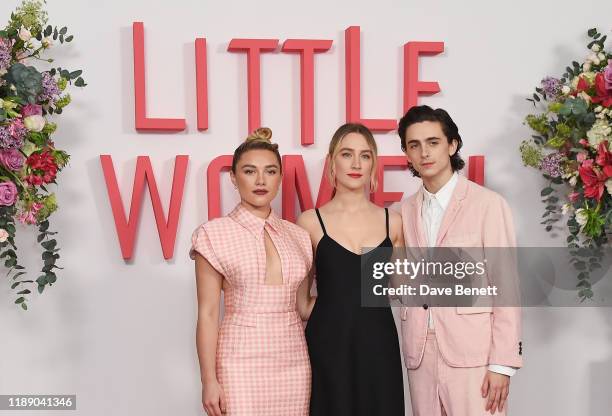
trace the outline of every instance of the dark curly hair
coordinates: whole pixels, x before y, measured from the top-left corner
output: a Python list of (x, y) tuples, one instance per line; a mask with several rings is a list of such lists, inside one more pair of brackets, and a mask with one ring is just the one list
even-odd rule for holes
[[(401, 119), (398, 126), (398, 134), (400, 138), (401, 150), (406, 154), (406, 131), (409, 126), (421, 122), (428, 121), (440, 123), (443, 132), (447, 139), (450, 145), (453, 139), (457, 141), (457, 150), (450, 158), (451, 165), (453, 172), (461, 170), (465, 165), (465, 161), (459, 156), (459, 151), (462, 147), (462, 140), (457, 126), (448, 113), (444, 110), (440, 108), (434, 110), (430, 107), (426, 105), (412, 107)], [(419, 173), (410, 165), (408, 166), (414, 176), (420, 177)]]

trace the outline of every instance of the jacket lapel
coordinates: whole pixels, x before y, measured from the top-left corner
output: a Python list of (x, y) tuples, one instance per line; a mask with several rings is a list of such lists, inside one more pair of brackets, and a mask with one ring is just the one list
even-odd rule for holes
[(447, 232), (453, 223), (462, 207), (468, 188), (468, 179), (461, 175), (458, 176), (458, 181), (452, 195), (451, 199), (442, 219), (438, 234), (436, 241), (436, 246), (440, 246)]
[(417, 243), (419, 247), (428, 247), (427, 239), (425, 235), (422, 223), (422, 218), (423, 192), (421, 186), (417, 192), (414, 199), (412, 201), (412, 210), (411, 208), (413, 232), (417, 239)]

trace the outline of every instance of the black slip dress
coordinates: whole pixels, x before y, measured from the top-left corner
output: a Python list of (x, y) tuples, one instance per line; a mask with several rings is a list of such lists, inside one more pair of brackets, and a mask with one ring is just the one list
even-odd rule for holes
[[(310, 416), (404, 416), (404, 394), (402, 368), (397, 330), (390, 307), (361, 307), (361, 271), (363, 256), (368, 256), (371, 252), (359, 255), (345, 248), (327, 234), (318, 208), (316, 212), (324, 235), (318, 243), (315, 260), (318, 297), (306, 328), (306, 336), (312, 371), (312, 390), (310, 408)], [(389, 236), (389, 214), (385, 208), (386, 224), (386, 237), (377, 248), (392, 247), (392, 242)]]

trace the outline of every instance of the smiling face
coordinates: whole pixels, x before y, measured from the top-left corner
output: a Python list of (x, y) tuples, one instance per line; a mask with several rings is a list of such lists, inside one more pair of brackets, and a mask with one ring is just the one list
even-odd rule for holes
[(425, 121), (412, 124), (406, 129), (405, 139), (406, 147), (406, 156), (408, 160), (423, 179), (430, 179), (444, 175), (451, 175), (452, 169), (450, 158), (457, 150), (457, 141), (453, 139), (450, 144), (443, 131), (440, 123), (436, 121)]
[(272, 151), (263, 149), (253, 149), (243, 153), (237, 163), (235, 172), (230, 172), (230, 177), (233, 184), (237, 187), (242, 201), (256, 208), (267, 207), (277, 194), (282, 178), (280, 166), (277, 157)]
[(339, 142), (331, 157), (330, 169), (336, 188), (343, 188), (352, 190), (359, 189), (363, 189), (366, 184), (369, 184), (373, 172), (375, 153), (368, 143), (364, 136), (358, 133), (352, 132), (344, 136)]

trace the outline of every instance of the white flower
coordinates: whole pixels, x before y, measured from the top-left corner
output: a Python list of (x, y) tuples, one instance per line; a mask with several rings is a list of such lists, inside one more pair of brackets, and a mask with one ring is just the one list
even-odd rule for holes
[(612, 178), (608, 178), (605, 183), (606, 189), (608, 193), (608, 194), (612, 195)]
[(595, 43), (594, 43), (591, 48), (592, 51), (595, 52), (599, 52), (601, 48), (600, 48), (599, 44)]
[(9, 236), (9, 233), (4, 229), (0, 229), (0, 241), (1, 243), (6, 242)]
[(595, 65), (599, 65), (600, 63), (600, 59), (596, 57), (596, 58), (592, 60), (593, 64)]
[(606, 55), (604, 53), (600, 52), (597, 56), (599, 57), (597, 58), (601, 61), (604, 61), (606, 59)]
[(25, 42), (29, 41), (31, 39), (32, 35), (30, 31), (26, 28), (22, 26), (19, 31), (19, 35), (18, 33), (19, 38)]
[(596, 149), (601, 142), (605, 140), (609, 140), (609, 137), (612, 132), (612, 129), (606, 120), (601, 119), (597, 119), (591, 128), (586, 134), (588, 141), (592, 148)]
[(577, 182), (577, 176), (573, 175), (572, 176), (569, 180), (569, 182), (570, 186), (575, 187)]
[(568, 203), (564, 203), (566, 204), (562, 205), (562, 215), (566, 215), (571, 209), (572, 205)]
[(571, 92), (571, 88), (569, 86), (565, 85), (564, 85), (561, 90), (564, 95), (566, 95), (570, 93)]
[(581, 227), (585, 227), (583, 226), (587, 224), (588, 216), (584, 208), (580, 208), (575, 211), (575, 216), (576, 220)]
[(6, 75), (5, 74), (9, 71), (6, 68), (2, 68), (1, 70), (0, 68), (0, 76)]
[(597, 60), (597, 55), (595, 53), (591, 53), (587, 56), (586, 61), (589, 62), (593, 62), (596, 58)]
[(596, 108), (595, 106), (594, 112), (597, 113), (601, 112), (603, 109), (604, 108), (600, 105), (599, 104)]
[(42, 131), (46, 123), (46, 122), (45, 118), (41, 115), (32, 115), (27, 117), (23, 120), (23, 121), (26, 128), (31, 131), (38, 132)]
[(53, 44), (52, 40), (48, 37), (46, 37), (42, 39), (41, 43), (44, 48), (48, 48), (52, 46)]
[(591, 63), (589, 62), (585, 62), (582, 67), (584, 72), (586, 72), (590, 71), (591, 67)]

